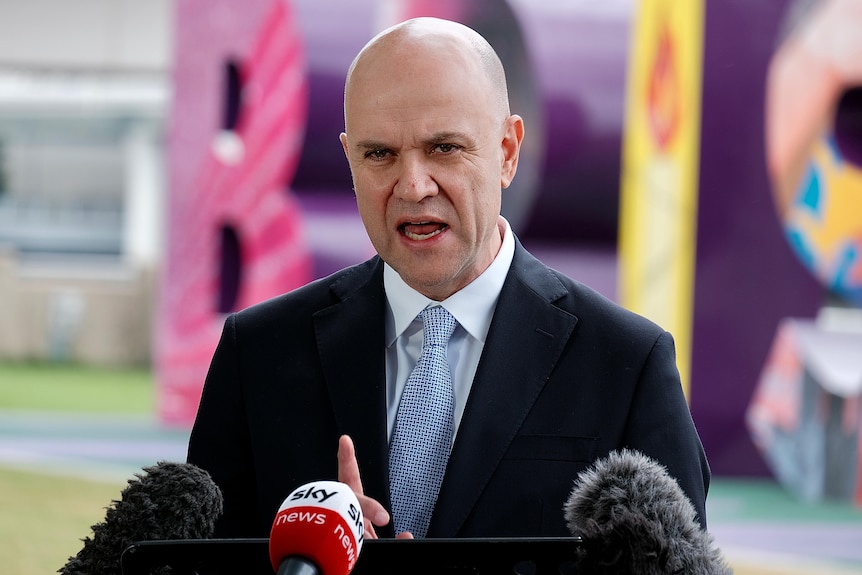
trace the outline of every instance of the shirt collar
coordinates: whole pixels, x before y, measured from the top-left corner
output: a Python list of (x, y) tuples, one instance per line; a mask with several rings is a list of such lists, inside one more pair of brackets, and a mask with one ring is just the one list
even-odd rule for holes
[[(508, 222), (501, 215), (500, 219), (504, 228), (501, 248), (490, 266), (478, 277), (469, 284), (439, 304), (452, 314), (458, 322), (471, 336), (484, 343), (493, 315), (494, 310), (514, 255), (514, 238)], [(406, 330), (422, 309), (435, 302), (407, 285), (396, 271), (387, 264), (384, 264), (384, 284), (389, 310), (386, 320), (386, 347), (391, 346), (400, 335)]]

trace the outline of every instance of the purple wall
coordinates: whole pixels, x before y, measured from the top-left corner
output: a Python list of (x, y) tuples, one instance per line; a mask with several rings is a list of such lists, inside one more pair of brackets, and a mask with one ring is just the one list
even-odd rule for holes
[(715, 474), (724, 475), (761, 475), (769, 472), (752, 442), (744, 422), (745, 412), (765, 361), (779, 321), (785, 317), (812, 317), (826, 296), (820, 286), (798, 261), (786, 241), (774, 207), (766, 169), (764, 134), (764, 107), (766, 72), (786, 3), (782, 1), (725, 0), (706, 3), (700, 183), (692, 370), (691, 408)]

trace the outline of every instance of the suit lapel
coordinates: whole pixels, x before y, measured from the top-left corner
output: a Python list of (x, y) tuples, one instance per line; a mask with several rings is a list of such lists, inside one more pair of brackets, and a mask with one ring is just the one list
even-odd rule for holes
[(389, 507), (385, 384), (384, 331), (386, 307), (382, 276), (382, 263), (378, 258), (374, 258), (365, 265), (355, 269), (353, 273), (332, 286), (332, 292), (339, 302), (316, 313), (314, 319), (317, 340), (323, 371), (339, 433), (350, 435), (354, 441), (365, 493)]
[(448, 465), (428, 534), (432, 537), (454, 537), (469, 514), (530, 410), (558, 359), (578, 319), (552, 304), (567, 293), (565, 288), (547, 268), (525, 251), (516, 239), (515, 257), (500, 296)]

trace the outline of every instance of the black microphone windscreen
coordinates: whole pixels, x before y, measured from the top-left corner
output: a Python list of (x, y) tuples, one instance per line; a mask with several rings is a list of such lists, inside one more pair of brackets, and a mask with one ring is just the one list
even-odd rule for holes
[(583, 539), (576, 558), (577, 572), (599, 575), (621, 574), (640, 575), (659, 575), (677, 573), (712, 575), (732, 573), (710, 534), (700, 527), (694, 507), (675, 480), (661, 464), (639, 452), (627, 449), (611, 453), (580, 474), (564, 507), (564, 515), (571, 533)]
[(85, 538), (83, 548), (58, 571), (63, 575), (121, 575), (121, 552), (135, 541), (179, 539), (204, 539), (212, 537), (216, 520), (223, 511), (222, 493), (206, 471), (188, 463), (159, 462), (153, 466), (143, 468), (143, 473), (136, 474), (122, 491), (120, 500), (114, 500), (107, 510), (105, 520), (92, 526), (93, 536)]

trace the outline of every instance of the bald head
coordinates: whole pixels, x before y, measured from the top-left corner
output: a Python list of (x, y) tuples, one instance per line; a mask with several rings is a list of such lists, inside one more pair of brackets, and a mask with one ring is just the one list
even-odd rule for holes
[(490, 265), (501, 247), (504, 227), (500, 218), (502, 189), (508, 187), (515, 175), (524, 129), (522, 118), (509, 113), (503, 67), (490, 45), (477, 32), (454, 22), (428, 18), (407, 21), (381, 33), (365, 46), (350, 68), (345, 88), (345, 131), (339, 136), (351, 170), (358, 210), (377, 254), (413, 289), (440, 302), (473, 281)]
[(501, 120), (509, 115), (509, 99), (504, 68), (497, 54), (487, 40), (474, 30), (457, 22), (429, 17), (422, 17), (405, 21), (388, 28), (369, 41), (353, 61), (348, 71), (345, 87), (345, 114), (353, 83), (375, 65), (390, 66), (421, 66), (423, 58), (440, 56), (445, 50), (460, 57), (464, 65), (473, 66), (482, 75), (486, 90)]

